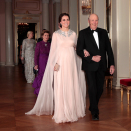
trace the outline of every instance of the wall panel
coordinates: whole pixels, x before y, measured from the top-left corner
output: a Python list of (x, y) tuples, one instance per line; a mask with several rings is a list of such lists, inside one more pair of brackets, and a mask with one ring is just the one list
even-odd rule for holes
[(40, 0), (13, 0), (13, 12), (16, 13), (26, 13), (28, 11), (30, 13), (37, 14), (40, 13), (38, 14), (42, 13), (42, 1)]
[(127, 2), (124, 1), (126, 0), (121, 0), (121, 2), (118, 2), (118, 10), (119, 8), (118, 17), (119, 17), (118, 20), (118, 30), (119, 28), (118, 34), (119, 38), (118, 36), (119, 42), (118, 44), (119, 48), (118, 46), (119, 50), (119, 59), (118, 57), (119, 65), (118, 64), (119, 68), (118, 69), (119, 73), (119, 77), (128, 77), (130, 76), (129, 71), (130, 73), (129, 60), (129, 48), (130, 50), (129, 37), (130, 37), (129, 34), (129, 0), (127, 0)]
[(77, 18), (78, 16), (76, 12), (78, 12), (77, 7), (77, 3), (78, 5), (77, 0), (72, 0), (70, 1), (69, 2), (69, 13), (71, 18), (70, 21), (70, 28), (77, 33), (77, 25), (78, 23)]
[(5, 60), (6, 62), (5, 58), (6, 60), (5, 49), (5, 38), (6, 40), (5, 35), (5, 1), (4, 0), (0, 0), (0, 7), (1, 5), (0, 10), (0, 65), (5, 65)]
[(61, 0), (61, 12), (64, 13), (69, 13), (69, 0)]

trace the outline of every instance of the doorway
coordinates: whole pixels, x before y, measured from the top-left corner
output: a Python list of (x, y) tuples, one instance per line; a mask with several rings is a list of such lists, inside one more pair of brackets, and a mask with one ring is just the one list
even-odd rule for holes
[(17, 64), (21, 61), (19, 60), (20, 56), (20, 45), (22, 45), (23, 38), (24, 39), (28, 37), (26, 37), (27, 35), (27, 31), (31, 30), (32, 32), (33, 30), (34, 36), (33, 40), (34, 38), (37, 42), (37, 40), (40, 36), (40, 23), (42, 23), (40, 17), (42, 16), (39, 14), (14, 14), (14, 19), (15, 17), (14, 24), (14, 34), (15, 32), (14, 37), (14, 59), (15, 65), (19, 65)]

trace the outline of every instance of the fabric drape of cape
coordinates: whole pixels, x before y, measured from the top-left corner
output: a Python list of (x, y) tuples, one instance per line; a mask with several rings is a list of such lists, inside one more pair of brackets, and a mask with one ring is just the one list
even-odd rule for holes
[[(35, 114), (39, 116), (42, 115), (52, 115), (54, 109), (54, 105), (52, 104), (54, 104), (53, 99), (54, 101), (53, 85), (53, 81), (54, 67), (57, 62), (58, 58), (57, 52), (58, 52), (56, 37), (56, 33), (54, 32), (52, 37), (52, 41), (50, 51), (48, 60), (47, 64), (43, 78), (39, 94), (35, 104), (33, 108), (33, 109), (26, 113), (24, 114), (31, 115)], [(86, 108), (86, 101), (85, 103), (86, 97), (85, 99), (86, 95), (86, 91), (85, 86), (86, 88), (85, 81), (84, 71), (83, 73), (81, 70), (81, 58), (79, 58), (76, 54), (77, 63), (79, 63), (77, 67), (79, 75), (78, 77), (79, 79), (80, 87), (82, 87), (81, 92), (82, 90), (84, 102)], [(84, 83), (80, 82), (81, 80), (84, 81)]]

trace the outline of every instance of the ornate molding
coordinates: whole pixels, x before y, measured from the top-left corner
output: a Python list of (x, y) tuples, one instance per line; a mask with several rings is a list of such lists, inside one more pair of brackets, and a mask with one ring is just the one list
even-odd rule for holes
[(61, 1), (59, 0), (52, 0), (53, 2), (53, 4)]
[(44, 4), (47, 3), (48, 5), (49, 1), (50, 0), (42, 0), (43, 5)]
[(12, 2), (12, 0), (5, 0), (5, 2)]
[(32, 11), (40, 11), (40, 0), (14, 0), (14, 10), (17, 11), (21, 11), (25, 10)]

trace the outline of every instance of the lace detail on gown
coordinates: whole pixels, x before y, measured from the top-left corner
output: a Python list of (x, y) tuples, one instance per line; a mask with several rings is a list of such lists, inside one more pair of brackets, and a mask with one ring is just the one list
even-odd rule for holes
[(67, 34), (66, 36), (66, 32), (63, 31), (59, 29), (60, 30), (55, 31), (55, 33), (57, 33), (66, 37), (68, 36), (69, 37), (73, 34), (74, 30), (73, 32), (70, 28), (68, 32), (67, 30)]
[(22, 47), (22, 57), (26, 58), (25, 59), (25, 76), (28, 84), (29, 83), (33, 83), (33, 82), (35, 78), (35, 76), (33, 72), (34, 60), (34, 55), (36, 43), (34, 39), (29, 39), (27, 38), (23, 40)]

